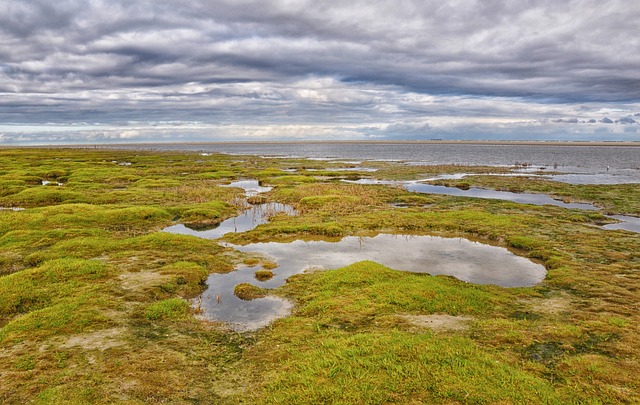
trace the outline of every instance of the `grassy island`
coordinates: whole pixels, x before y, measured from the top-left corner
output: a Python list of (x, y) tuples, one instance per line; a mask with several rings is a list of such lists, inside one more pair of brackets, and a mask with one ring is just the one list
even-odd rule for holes
[[(573, 185), (527, 177), (490, 176), (497, 168), (448, 166), (408, 166), (391, 162), (365, 162), (377, 172), (343, 171), (338, 164), (320, 161), (141, 150), (0, 148), (0, 402), (5, 403), (462, 403), (479, 404), (500, 403), (640, 403), (640, 233), (602, 229), (610, 214), (640, 215), (639, 185)], [(270, 191), (252, 199), (258, 201), (291, 204), (298, 215), (273, 214), (269, 222), (247, 232), (227, 234), (222, 240), (239, 245), (265, 241), (325, 240), (390, 233), (460, 237), (504, 248), (544, 265), (548, 273), (543, 283), (532, 287), (510, 288), (466, 283), (451, 277), (403, 272), (367, 260), (334, 270), (307, 272), (291, 277), (284, 286), (257, 291), (294, 302), (292, 314), (254, 332), (235, 332), (219, 322), (202, 318), (197, 303), (209, 274), (230, 272), (244, 263), (263, 263), (265, 280), (277, 264), (242, 253), (216, 241), (161, 231), (177, 223), (211, 226), (238, 215), (246, 204), (243, 189), (223, 186), (240, 179), (256, 179)], [(364, 185), (340, 181), (365, 177), (408, 180), (461, 171), (475, 174), (447, 184), (546, 194), (562, 200), (595, 204), (598, 212), (472, 198), (413, 193), (392, 184)]]

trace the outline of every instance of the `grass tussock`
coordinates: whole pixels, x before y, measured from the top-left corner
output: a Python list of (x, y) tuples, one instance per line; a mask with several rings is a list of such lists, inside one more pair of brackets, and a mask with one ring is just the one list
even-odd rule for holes
[(275, 275), (272, 270), (261, 269), (263, 270), (259, 270), (254, 273), (255, 278), (260, 281), (265, 281), (271, 279)]
[(266, 292), (264, 289), (254, 286), (249, 283), (242, 283), (234, 286), (234, 294), (239, 298), (243, 300), (248, 301), (253, 300), (258, 298), (262, 298), (266, 296)]
[(150, 320), (171, 320), (183, 318), (187, 316), (189, 311), (189, 304), (184, 300), (177, 298), (168, 299), (152, 303), (145, 309), (145, 316)]

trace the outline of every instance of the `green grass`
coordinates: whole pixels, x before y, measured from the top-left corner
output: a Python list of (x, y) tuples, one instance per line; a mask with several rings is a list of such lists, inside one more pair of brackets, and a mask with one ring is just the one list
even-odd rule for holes
[(438, 335), (429, 330), (411, 330), (399, 316), (405, 314), (421, 314), (444, 313), (455, 315), (487, 316), (506, 303), (496, 300), (491, 288), (467, 285), (449, 278), (398, 272), (370, 262), (362, 262), (340, 269), (297, 276), (282, 289), (284, 294), (295, 299), (300, 304), (293, 316), (280, 322), (266, 334), (266, 340), (276, 340), (267, 353), (261, 355), (259, 345), (251, 355), (266, 359), (262, 390), (259, 397), (270, 403), (345, 403), (434, 402), (446, 400), (486, 403), (505, 401), (525, 403), (529, 401), (540, 402), (552, 401), (557, 398), (551, 385), (543, 379), (519, 370), (507, 361), (482, 348), (466, 336)]
[[(510, 309), (521, 292), (513, 291), (511, 296), (497, 300), (495, 287), (467, 285), (449, 278), (398, 272), (370, 262), (362, 262), (340, 269), (296, 276), (280, 291), (300, 304), (291, 317), (282, 320), (264, 334), (263, 341), (270, 342), (267, 350), (264, 345), (258, 345), (248, 353), (248, 359), (259, 366), (261, 377), (257, 398), (267, 403), (436, 403), (451, 401), (469, 403), (583, 403), (592, 401), (594, 392), (607, 402), (617, 402), (607, 386), (583, 391), (557, 382), (569, 380), (575, 371), (574, 364), (586, 358), (577, 348), (584, 347), (584, 336), (575, 328), (563, 337), (576, 343), (563, 351), (567, 354), (550, 362), (544, 357), (538, 362), (529, 349), (517, 350), (513, 353), (503, 347), (527, 340), (525, 336), (515, 337), (514, 331), (546, 327), (546, 320), (526, 321), (502, 319), (500, 314)], [(410, 326), (401, 314), (427, 315), (434, 314), (465, 315), (473, 320), (467, 332), (445, 331), (434, 332), (430, 328)], [(478, 337), (497, 327), (508, 334), (500, 337), (502, 343), (497, 348)], [(597, 355), (601, 367), (607, 368), (611, 360)], [(589, 349), (595, 354), (605, 346)], [(627, 375), (626, 385), (632, 381)]]
[(365, 325), (376, 317), (402, 312), (411, 313), (447, 313), (453, 315), (487, 313), (504, 303), (492, 293), (492, 288), (467, 284), (453, 280), (447, 277), (434, 277), (424, 274), (418, 274), (395, 271), (371, 262), (362, 262), (341, 269), (291, 277), (296, 283), (282, 288), (286, 291), (308, 291), (315, 290), (312, 303), (306, 303), (303, 298), (298, 299), (300, 306), (299, 312), (314, 318), (319, 322), (331, 323), (331, 319), (338, 319), (342, 323)]
[(151, 320), (168, 320), (184, 318), (189, 314), (189, 303), (178, 298), (172, 298), (152, 303), (145, 309), (145, 316)]
[[(395, 186), (346, 184), (338, 179), (355, 173), (335, 171), (326, 162), (188, 153), (74, 149), (3, 148), (0, 158), (0, 207), (22, 207), (24, 211), (0, 210), (0, 403), (612, 403), (640, 403), (638, 348), (640, 271), (640, 235), (622, 231), (604, 231), (598, 227), (609, 221), (603, 214), (640, 214), (637, 185), (571, 185), (530, 178), (485, 176), (497, 168), (449, 166), (410, 167), (388, 162), (371, 162), (379, 171), (365, 174), (386, 179), (418, 179), (446, 173), (471, 172), (479, 174), (464, 179), (465, 186), (552, 194), (561, 200), (591, 202), (603, 209), (597, 213), (500, 201), (411, 193)], [(238, 264), (258, 266), (257, 277), (278, 267), (267, 258), (242, 254), (210, 240), (160, 231), (174, 223), (214, 224), (237, 214), (243, 190), (219, 186), (241, 178), (256, 178), (275, 189), (259, 197), (260, 202), (275, 201), (294, 205), (298, 216), (277, 215), (252, 231), (225, 237), (238, 244), (299, 239), (335, 239), (348, 235), (374, 235), (378, 233), (423, 234), (465, 238), (504, 247), (543, 264), (549, 273), (543, 283), (535, 287), (511, 289), (467, 284), (448, 277), (399, 272), (371, 262), (361, 262), (336, 270), (296, 275), (275, 291), (250, 286), (249, 295), (277, 294), (295, 302), (293, 314), (258, 332), (236, 333), (214, 322), (202, 321), (187, 300), (202, 294), (208, 274), (229, 272)], [(449, 316), (461, 327), (439, 330), (419, 322), (433, 315)], [(64, 183), (42, 187), (42, 180)]]
[(234, 286), (234, 294), (239, 298), (243, 300), (248, 301), (253, 300), (258, 298), (262, 298), (266, 296), (265, 290), (261, 288), (255, 286), (249, 283), (242, 283)]
[[(524, 373), (489, 354), (481, 352), (469, 339), (436, 337), (430, 334), (417, 334), (394, 331), (371, 334), (348, 334), (332, 331), (316, 337), (316, 344), (310, 347), (306, 341), (294, 341), (287, 345), (286, 360), (275, 364), (279, 372), (266, 372), (269, 381), (263, 398), (265, 403), (329, 403), (360, 404), (461, 402), (466, 403), (561, 403), (549, 382)], [(316, 359), (311, 364), (309, 358)]]
[(45, 307), (62, 298), (74, 295), (83, 289), (93, 290), (93, 281), (106, 278), (109, 271), (105, 263), (95, 260), (59, 259), (49, 261), (37, 268), (26, 270), (0, 278), (0, 294), (3, 298), (0, 302), (0, 316), (6, 319), (11, 317)]

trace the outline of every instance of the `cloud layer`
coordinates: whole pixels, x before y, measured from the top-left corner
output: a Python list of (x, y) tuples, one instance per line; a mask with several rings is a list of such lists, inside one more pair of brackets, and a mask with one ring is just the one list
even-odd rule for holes
[(24, 143), (281, 139), (430, 139), (603, 139), (640, 140), (640, 40), (637, 34), (640, 6), (636, 1), (447, 1), (355, 1), (339, 3), (318, 0), (230, 1), (16, 1), (0, 2), (0, 143)]

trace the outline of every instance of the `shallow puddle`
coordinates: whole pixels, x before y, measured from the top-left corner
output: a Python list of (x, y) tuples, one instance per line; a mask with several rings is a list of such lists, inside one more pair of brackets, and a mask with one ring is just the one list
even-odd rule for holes
[[(427, 184), (414, 181), (410, 182), (393, 181), (370, 179), (362, 179), (358, 180), (342, 180), (345, 182), (357, 184), (400, 185), (409, 191), (428, 194), (437, 194), (488, 199), (495, 199), (535, 205), (553, 205), (569, 209), (598, 210), (597, 206), (587, 203), (566, 203), (560, 200), (556, 200), (545, 194), (517, 193), (476, 188), (471, 188), (467, 190), (451, 187)], [(619, 215), (606, 216), (622, 222), (602, 226), (603, 229), (610, 230), (625, 230), (640, 233), (640, 218), (631, 216)], [(454, 175), (445, 175), (423, 180), (421, 181), (438, 180), (436, 179), (448, 178), (452, 179), (463, 178), (467, 174), (458, 174)], [(396, 205), (397, 208), (405, 208), (405, 205)]]
[[(598, 209), (595, 205), (584, 203), (566, 203), (562, 201), (554, 199), (545, 194), (515, 193), (507, 191), (499, 191), (473, 187), (465, 190), (455, 187), (440, 186), (412, 181), (405, 182), (388, 180), (359, 179), (361, 180), (342, 180), (348, 183), (361, 184), (377, 184), (398, 185), (402, 186), (408, 190), (416, 193), (449, 195), (461, 197), (467, 197), (484, 198), (494, 200), (500, 200), (516, 202), (521, 204), (544, 205), (554, 205), (559, 207), (594, 211)], [(443, 179), (444, 178), (455, 179), (464, 177), (464, 175), (451, 175), (435, 177), (424, 181)]]
[(189, 226), (183, 224), (179, 224), (168, 227), (162, 230), (170, 233), (191, 235), (207, 239), (217, 239), (230, 232), (245, 232), (253, 229), (261, 224), (267, 223), (270, 217), (278, 213), (285, 213), (289, 215), (295, 215), (295, 211), (293, 207), (285, 204), (277, 203), (265, 203), (252, 206), (245, 210), (239, 215), (209, 227)]
[[(356, 184), (400, 185), (409, 191), (428, 194), (437, 194), (488, 199), (495, 199), (535, 205), (553, 205), (571, 209), (595, 210), (599, 209), (592, 204), (584, 203), (566, 203), (543, 194), (517, 193), (476, 188), (462, 189), (444, 186), (427, 184), (414, 181), (406, 182), (369, 179), (362, 179), (353, 181), (347, 180), (343, 181)], [(443, 179), (456, 179), (464, 177), (465, 173), (455, 175), (445, 175), (423, 180), (424, 181)]]
[(278, 264), (273, 278), (265, 281), (257, 281), (254, 274), (259, 267), (242, 267), (232, 273), (211, 275), (207, 281), (208, 287), (197, 305), (201, 307), (205, 316), (228, 323), (235, 330), (251, 330), (259, 328), (279, 317), (286, 316), (291, 306), (290, 302), (274, 297), (267, 297), (245, 302), (234, 296), (233, 289), (237, 284), (248, 283), (265, 288), (273, 288), (283, 285), (288, 277), (309, 269), (334, 269), (365, 260), (370, 260), (395, 269), (437, 275), (450, 275), (464, 281), (479, 284), (494, 284), (507, 287), (532, 286), (542, 281), (547, 273), (544, 267), (529, 260), (515, 255), (506, 249), (483, 244), (460, 238), (445, 238), (430, 236), (383, 235), (373, 237), (345, 237), (340, 242), (308, 241), (299, 240), (289, 243), (257, 243), (244, 246), (227, 245), (241, 251), (259, 253), (266, 256)]
[(377, 168), (363, 167), (340, 167), (334, 168), (328, 167), (330, 168), (318, 169), (306, 169), (306, 170), (311, 172), (318, 171), (344, 171), (351, 172), (349, 171), (358, 172), (375, 172), (379, 170)]
[(553, 205), (570, 209), (597, 210), (598, 208), (591, 204), (585, 203), (567, 203), (557, 200), (543, 194), (517, 193), (476, 188), (470, 188), (466, 190), (453, 187), (440, 186), (420, 183), (407, 183), (403, 186), (408, 190), (414, 192), (433, 194), (442, 194), (456, 196), (472, 197), (479, 198), (505, 200), (520, 203), (538, 205)]
[(277, 297), (269, 296), (249, 301), (242, 300), (233, 293), (236, 285), (242, 282), (249, 282), (253, 284), (263, 286), (254, 276), (255, 271), (261, 268), (258, 266), (242, 266), (231, 273), (221, 274), (210, 274), (206, 282), (208, 288), (201, 296), (194, 300), (194, 306), (200, 310), (203, 317), (225, 323), (235, 331), (245, 331), (256, 330), (266, 326), (274, 320), (283, 317), (288, 316), (293, 305), (290, 301)]
[(46, 180), (42, 180), (41, 184), (44, 186), (51, 184), (53, 184), (59, 186), (63, 186), (64, 184), (64, 183), (48, 181)]
[(601, 228), (609, 230), (625, 230), (633, 232), (640, 233), (640, 218), (631, 216), (619, 215), (612, 215), (608, 218), (616, 219), (622, 222), (610, 224), (605, 225)]
[(260, 186), (258, 180), (242, 180), (236, 181), (231, 183), (227, 185), (223, 185), (220, 187), (230, 187), (241, 188), (245, 191), (245, 195), (248, 197), (254, 196), (261, 193), (270, 191), (273, 187), (266, 187)]
[(637, 177), (637, 174), (629, 173), (616, 173), (618, 174), (610, 173), (572, 173), (570, 174), (562, 174), (546, 176), (542, 176), (550, 179), (551, 180), (571, 184), (629, 184), (640, 183)]
[(13, 211), (24, 211), (25, 209), (26, 208), (16, 207), (0, 207), (0, 210)]
[[(446, 238), (431, 236), (397, 235), (382, 234), (375, 237), (360, 237), (350, 236), (336, 242), (298, 240), (290, 243), (271, 242), (250, 244), (245, 246), (229, 245), (242, 252), (258, 252), (271, 258), (279, 265), (274, 271), (275, 275), (272, 279), (256, 284), (262, 287), (272, 288), (283, 284), (287, 277), (310, 268), (319, 268), (326, 269), (342, 267), (362, 260), (371, 260), (394, 269), (438, 275), (450, 275), (464, 281), (479, 284), (494, 284), (506, 287), (532, 286), (544, 279), (546, 272), (543, 266), (516, 255), (504, 248), (487, 245), (462, 238)], [(248, 282), (253, 281), (248, 279), (240, 282)]]
[[(408, 191), (431, 194), (442, 194), (446, 195), (505, 200), (520, 203), (536, 205), (553, 205), (569, 209), (598, 210), (597, 206), (587, 203), (566, 203), (552, 198), (543, 194), (516, 193), (475, 188), (471, 188), (467, 190), (460, 189), (453, 187), (440, 186), (414, 182), (405, 182), (401, 183), (390, 181), (380, 181), (376, 180), (364, 181), (365, 179), (354, 181), (360, 184), (402, 184)], [(601, 226), (606, 230), (625, 230), (633, 232), (640, 233), (640, 218), (631, 216), (619, 215), (607, 215), (607, 217), (615, 219), (621, 222)], [(404, 208), (403, 205), (398, 208)]]

